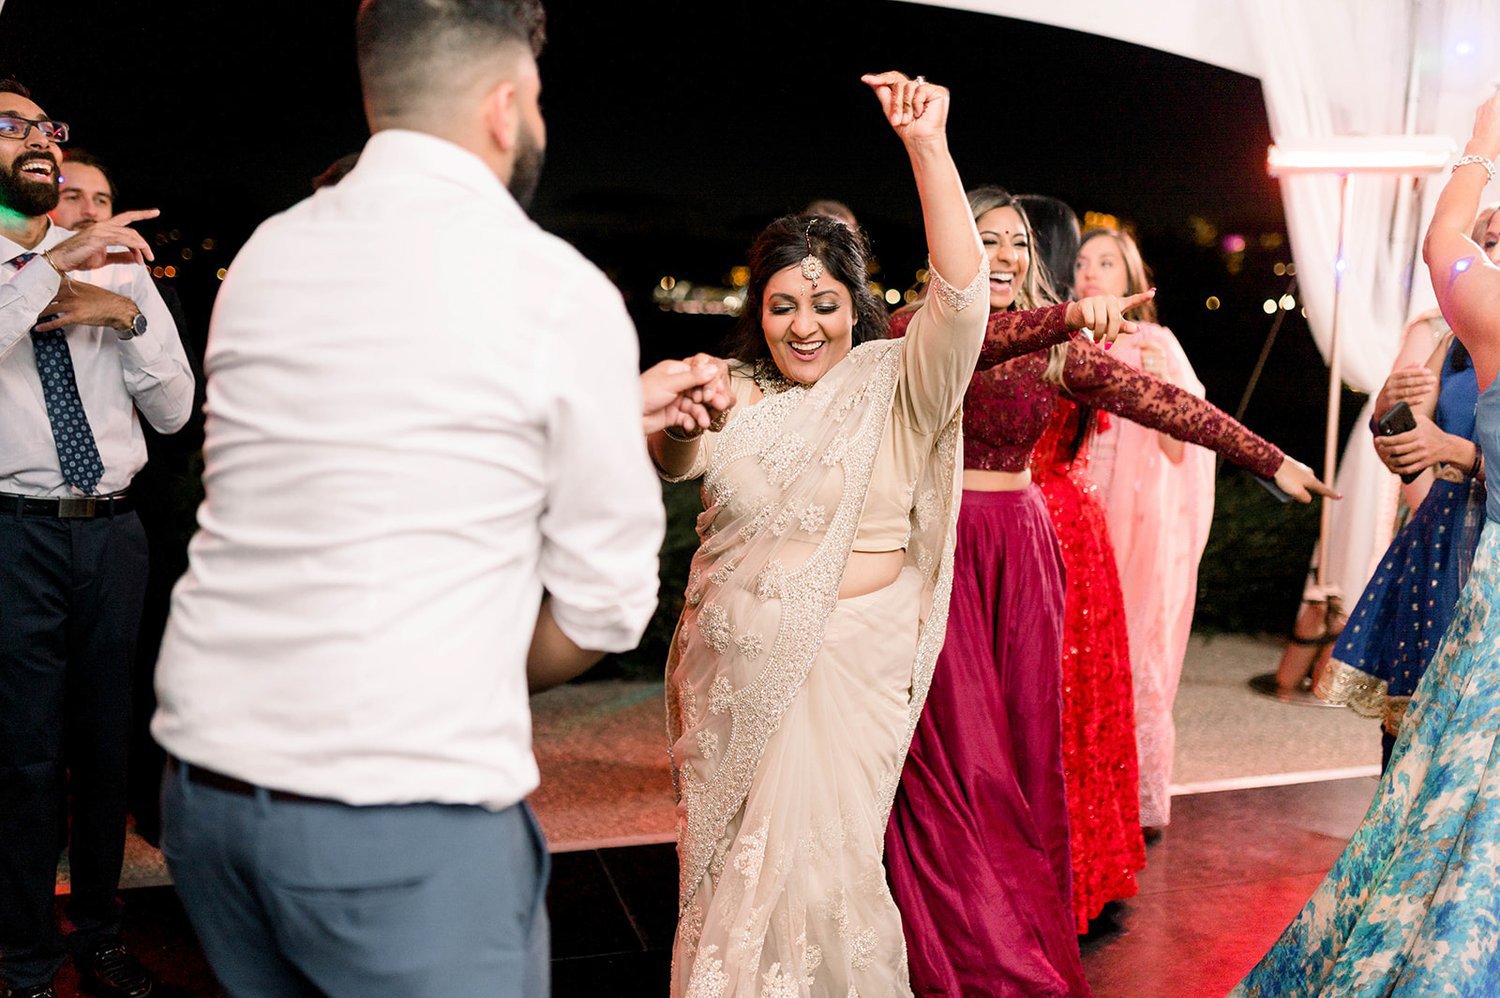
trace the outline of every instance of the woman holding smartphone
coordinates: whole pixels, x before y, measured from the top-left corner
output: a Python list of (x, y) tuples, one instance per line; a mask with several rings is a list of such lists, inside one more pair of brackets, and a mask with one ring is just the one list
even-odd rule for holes
[[(1483, 464), (1474, 434), (1478, 389), (1471, 357), (1438, 313), (1414, 321), (1396, 366), (1378, 398), (1376, 450), (1391, 472), (1416, 477), (1403, 486), (1412, 514), (1385, 552), (1334, 648), (1332, 661), (1315, 691), (1321, 697), (1382, 721), (1382, 767), (1387, 765), (1410, 700), (1447, 629), (1477, 547), (1486, 495)], [(1500, 219), (1492, 207), (1481, 213), (1470, 235), (1493, 260), (1500, 256)], [(1424, 365), (1409, 363), (1416, 352), (1431, 349)], [(1394, 420), (1404, 415), (1407, 429), (1398, 431)]]

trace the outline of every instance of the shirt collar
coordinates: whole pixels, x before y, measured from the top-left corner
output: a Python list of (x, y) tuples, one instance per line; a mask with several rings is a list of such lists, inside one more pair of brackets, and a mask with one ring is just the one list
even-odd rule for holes
[(74, 234), (71, 230), (64, 229), (48, 219), (48, 228), (43, 237), (35, 246), (28, 248), (24, 247), (0, 234), (0, 265), (24, 253), (34, 253), (38, 254), (59, 244)]
[(525, 219), (525, 213), (501, 181), (480, 158), (457, 144), (430, 134), (402, 129), (385, 129), (374, 134), (367, 142), (350, 177), (383, 173), (419, 173), (425, 177), (455, 184)]

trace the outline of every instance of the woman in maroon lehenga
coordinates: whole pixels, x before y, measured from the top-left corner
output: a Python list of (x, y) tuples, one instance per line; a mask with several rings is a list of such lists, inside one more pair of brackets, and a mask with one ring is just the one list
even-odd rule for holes
[[(919, 996), (1087, 996), (1075, 932), (1062, 736), (1063, 572), (1056, 535), (1040, 492), (1031, 481), (1028, 461), (1064, 390), (1127, 417), (1213, 449), (1267, 477), (1304, 502), (1322, 488), (1311, 472), (1197, 397), (1132, 370), (1085, 341), (1075, 340), (1008, 360), (986, 348), (964, 401), (964, 481), (947, 636), (897, 791), (886, 841), (886, 863), (891, 887), (903, 918), (913, 990)], [(983, 187), (969, 197), (990, 260), (992, 324), (1015, 328), (1014, 308), (1047, 303), (1047, 291), (1031, 264), (1029, 227), (1006, 192)], [(1072, 304), (1057, 305), (1025, 314), (1040, 330), (1063, 329)], [(909, 319), (898, 314), (891, 325), (898, 336)]]
[(1073, 863), (1073, 911), (1080, 934), (1107, 903), (1137, 894), (1136, 874), (1146, 863), (1139, 813), (1139, 786), (1131, 663), (1123, 598), (1104, 509), (1087, 474), (1089, 434), (1079, 421), (1093, 419), (1094, 411), (1062, 397), (1033, 452), (1031, 468), (1057, 534), (1066, 578), (1062, 647), (1063, 729), (1062, 740)]

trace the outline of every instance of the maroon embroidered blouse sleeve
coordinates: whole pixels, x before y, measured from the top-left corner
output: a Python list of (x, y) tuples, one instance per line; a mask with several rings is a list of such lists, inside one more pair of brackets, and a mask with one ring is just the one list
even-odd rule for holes
[(1263, 477), (1272, 479), (1285, 457), (1282, 451), (1240, 424), (1212, 404), (1176, 386), (1144, 374), (1108, 356), (1104, 351), (1085, 341), (1075, 341), (1069, 344), (1069, 359), (1063, 375), (1068, 389), (1080, 400), (1185, 441), (1203, 446)]
[(977, 367), (983, 369), (1070, 339), (1074, 333), (1065, 324), (1067, 303), (1034, 309), (994, 312), (990, 316)]
[[(1035, 309), (995, 312), (990, 313), (977, 368), (981, 370), (1070, 339), (1074, 333), (1065, 324), (1067, 303)], [(904, 312), (891, 317), (890, 332), (891, 337), (902, 337), (914, 313)]]

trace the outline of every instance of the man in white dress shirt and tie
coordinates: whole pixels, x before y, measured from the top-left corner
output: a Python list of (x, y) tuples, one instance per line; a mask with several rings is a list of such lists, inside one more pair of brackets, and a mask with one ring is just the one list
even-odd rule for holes
[(164, 787), (164, 851), (193, 925), (227, 992), (241, 996), (547, 995), (546, 848), (524, 799), (537, 785), (527, 690), (563, 680), (638, 640), (654, 609), (664, 513), (641, 433), (642, 396), (635, 334), (616, 289), (572, 248), (534, 226), (522, 209), (536, 183), (545, 137), (538, 101), (543, 14), (536, 0), (365, 0), (357, 14), (356, 44), (371, 138), (350, 175), (259, 227), (233, 264), (219, 294), (209, 335), (204, 501), (158, 663), (155, 734), (173, 758)]
[(52, 995), (52, 978), (65, 956), (52, 911), (64, 802), (72, 801), (68, 833), (72, 887), (66, 911), (71, 930), (66, 941), (86, 985), (105, 994), (139, 997), (150, 993), (154, 983), (119, 941), (120, 913), (116, 896), (123, 855), (131, 667), (148, 563), (145, 537), (128, 489), (146, 459), (140, 416), (164, 434), (178, 430), (190, 417), (194, 382), (172, 320), (139, 260), (149, 255), (145, 242), (122, 224), (153, 213), (128, 213), (75, 236), (46, 217), (58, 201), (58, 144), (68, 139), (66, 124), (48, 118), (22, 86), (0, 81), (0, 995), (39, 998)]

